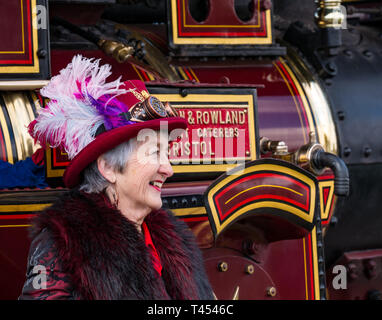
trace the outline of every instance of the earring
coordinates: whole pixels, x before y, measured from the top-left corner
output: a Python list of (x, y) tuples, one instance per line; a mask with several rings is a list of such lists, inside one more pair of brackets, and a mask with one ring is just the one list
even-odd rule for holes
[(116, 208), (118, 207), (119, 201), (118, 196), (114, 188), (113, 189), (113, 194), (112, 192), (113, 199), (113, 203)]

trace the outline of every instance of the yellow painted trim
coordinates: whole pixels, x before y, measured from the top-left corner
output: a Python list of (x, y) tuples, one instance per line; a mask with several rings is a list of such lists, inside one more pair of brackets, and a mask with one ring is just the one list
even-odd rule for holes
[(52, 162), (51, 158), (52, 154), (52, 148), (48, 147), (46, 151), (46, 162), (47, 174), (47, 178), (62, 177), (64, 173), (65, 169), (52, 169)]
[(0, 208), (0, 212), (4, 213), (11, 212), (30, 212), (41, 211), (50, 206), (51, 204), (47, 203), (49, 204), (28, 204), (8, 205), (1, 205)]
[(316, 232), (316, 228), (315, 226), (311, 232), (312, 250), (312, 256), (313, 262), (312, 260), (313, 266), (314, 286), (315, 296), (315, 300), (320, 300), (319, 280), (318, 264), (317, 251), (317, 243)]
[(177, 67), (178, 70), (183, 78), (183, 80), (190, 80), (187, 76), (183, 70), (183, 68), (181, 67)]
[(206, 214), (206, 208), (204, 207), (194, 207), (192, 208), (186, 208), (176, 209), (172, 209), (172, 212), (177, 216), (186, 216), (199, 215)]
[(302, 240), (303, 246), (304, 266), (305, 288), (305, 300), (308, 300), (309, 297), (308, 292), (308, 284), (307, 271), (306, 256), (306, 252), (305, 239), (307, 238), (303, 238)]
[(29, 224), (25, 224), (23, 225), (0, 225), (0, 228), (13, 227), (29, 227), (33, 225)]
[(137, 68), (136, 68), (134, 64), (131, 64), (131, 65), (139, 77), (141, 81), (145, 81), (144, 80), (141, 75)]
[(314, 209), (316, 198), (316, 190), (314, 181), (304, 175), (289, 168), (271, 164), (262, 164), (260, 165), (252, 166), (243, 170), (242, 174), (246, 174), (254, 172), (267, 170), (268, 171), (273, 171), (277, 173), (284, 173), (296, 178), (306, 183), (311, 188), (309, 213), (307, 213), (290, 205), (273, 201), (263, 201), (247, 205), (236, 212), (221, 224), (219, 220), (217, 210), (214, 202), (213, 197), (218, 191), (233, 180), (237, 178), (237, 175), (231, 175), (222, 180), (209, 191), (208, 196), (208, 201), (214, 221), (216, 226), (217, 234), (221, 232), (228, 224), (241, 215), (248, 211), (264, 207), (272, 207), (289, 212), (310, 223), (312, 223), (314, 215)]
[[(319, 181), (320, 199), (320, 212), (321, 218), (322, 220), (326, 220), (328, 218), (331, 206), (332, 200), (333, 202), (334, 190), (334, 180), (330, 180), (332, 181)], [(326, 187), (330, 187), (330, 188), (328, 196), (326, 208), (324, 210), (323, 188)]]
[(155, 79), (153, 75), (149, 72), (147, 72), (148, 78), (149, 76), (150, 81), (154, 81)]
[(304, 195), (294, 190), (283, 186), (271, 185), (259, 185), (257, 186), (251, 187), (247, 189), (240, 192), (234, 196), (229, 199), (229, 200), (225, 202), (225, 204), (229, 203), (229, 202), (238, 196), (250, 190), (262, 187), (266, 187), (279, 188), (287, 190), (292, 192), (300, 196), (302, 196)]
[(200, 82), (198, 78), (192, 68), (189, 67), (189, 69), (192, 75), (197, 82)]
[(182, 38), (178, 36), (178, 28), (176, 4), (176, 0), (172, 0), (172, 7), (171, 11), (172, 17), (172, 26), (173, 40), (174, 44), (191, 44), (195, 45), (200, 44), (214, 44), (218, 45), (222, 44), (227, 45), (253, 44), (271, 44), (272, 42), (271, 14), (271, 10), (266, 10), (266, 18), (267, 36), (266, 38), (250, 37), (231, 38), (213, 37), (202, 37)]

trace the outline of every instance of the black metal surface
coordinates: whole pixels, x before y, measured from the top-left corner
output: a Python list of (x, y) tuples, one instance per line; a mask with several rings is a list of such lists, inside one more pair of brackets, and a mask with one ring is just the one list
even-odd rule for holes
[(157, 23), (166, 23), (166, 1), (162, 0), (145, 0), (137, 1), (131, 0), (133, 1), (126, 1), (120, 4), (116, 4), (105, 9), (102, 18), (114, 21), (119, 23), (132, 24)]
[(170, 52), (170, 56), (177, 57), (175, 56), (186, 57), (219, 57), (223, 56), (227, 57), (232, 56), (240, 57), (265, 56), (282, 56), (286, 55), (286, 48), (278, 45), (277, 43), (273, 45), (252, 46), (237, 46), (215, 45), (216, 46), (208, 45), (198, 45), (176, 46)]
[(347, 45), (333, 60), (338, 70), (337, 74), (334, 78), (325, 80), (326, 87), (332, 108), (332, 113), (336, 124), (340, 148), (340, 155), (347, 164), (357, 164), (382, 163), (382, 145), (380, 137), (382, 136), (382, 108), (381, 104), (382, 98), (382, 53), (381, 49), (382, 43), (382, 39), (374, 38), (368, 34), (355, 30), (354, 33), (360, 32), (360, 43), (356, 46)]
[(163, 204), (163, 208), (175, 209), (186, 208), (204, 207), (203, 196), (201, 193), (200, 195), (196, 194), (194, 195), (190, 195), (172, 196), (162, 197)]
[(346, 164), (373, 163), (382, 163), (382, 145), (378, 137), (382, 137), (382, 110), (381, 106), (382, 96), (382, 49), (382, 38), (373, 30), (360, 27), (350, 27), (342, 32), (343, 46), (331, 55), (319, 48), (318, 33), (307, 28), (301, 23), (295, 23), (290, 27), (285, 35), (285, 39), (300, 49), (300, 50), (313, 66), (325, 84), (327, 95), (329, 99), (333, 117), (336, 125), (339, 145), (339, 154)]
[(349, 197), (344, 197), (338, 198), (335, 214), (335, 218), (329, 226), (324, 238), (326, 259), (326, 265), (327, 267), (334, 263), (343, 253), (349, 251), (382, 248), (382, 221), (381, 206), (382, 184), (382, 164), (374, 164), (366, 165), (359, 164), (355, 165), (348, 165), (350, 180), (350, 192)]

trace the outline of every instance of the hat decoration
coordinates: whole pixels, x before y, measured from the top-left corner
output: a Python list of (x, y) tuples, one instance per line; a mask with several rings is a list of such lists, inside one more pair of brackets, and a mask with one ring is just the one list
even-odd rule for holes
[(67, 152), (70, 163), (63, 175), (65, 185), (70, 188), (79, 184), (81, 180), (80, 174), (91, 162), (96, 160), (100, 155), (135, 136), (143, 129), (149, 128), (157, 131), (162, 129), (163, 121), (168, 131), (187, 128), (187, 122), (184, 118), (178, 117), (176, 110), (167, 102), (164, 104), (155, 97), (148, 93), (144, 82), (137, 80), (128, 80), (121, 83), (120, 78), (107, 84), (106, 79), (111, 73), (111, 66), (106, 64), (101, 66), (99, 64), (100, 60), (89, 59), (78, 55), (73, 58), (72, 62), (39, 91), (44, 96), (50, 99), (44, 108), (40, 109), (38, 117), (28, 125), (28, 129), (31, 136), (43, 146), (49, 145)]
[[(37, 118), (28, 127), (30, 135), (44, 147), (47, 143), (54, 148), (58, 147), (66, 151), (69, 159), (73, 159), (82, 149), (95, 139), (98, 129), (104, 125), (104, 131), (136, 122), (120, 116), (128, 111), (132, 105), (139, 101), (136, 96), (137, 87), (131, 82), (134, 87), (127, 88), (125, 84), (120, 81), (121, 77), (112, 82), (106, 83), (106, 78), (111, 75), (111, 66), (107, 64), (99, 66), (100, 60), (89, 59), (77, 54), (70, 64), (56, 76), (52, 78), (48, 85), (40, 90), (41, 94), (50, 99), (45, 108), (41, 109)], [(115, 98), (130, 92), (134, 92), (127, 101), (121, 101)]]

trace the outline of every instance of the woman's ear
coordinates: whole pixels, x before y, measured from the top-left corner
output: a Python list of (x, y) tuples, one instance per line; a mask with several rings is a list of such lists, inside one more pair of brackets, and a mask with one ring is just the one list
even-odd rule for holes
[(116, 181), (116, 175), (112, 167), (106, 163), (105, 159), (101, 156), (100, 155), (97, 159), (97, 165), (98, 169), (101, 174), (107, 181), (111, 183), (115, 183)]

